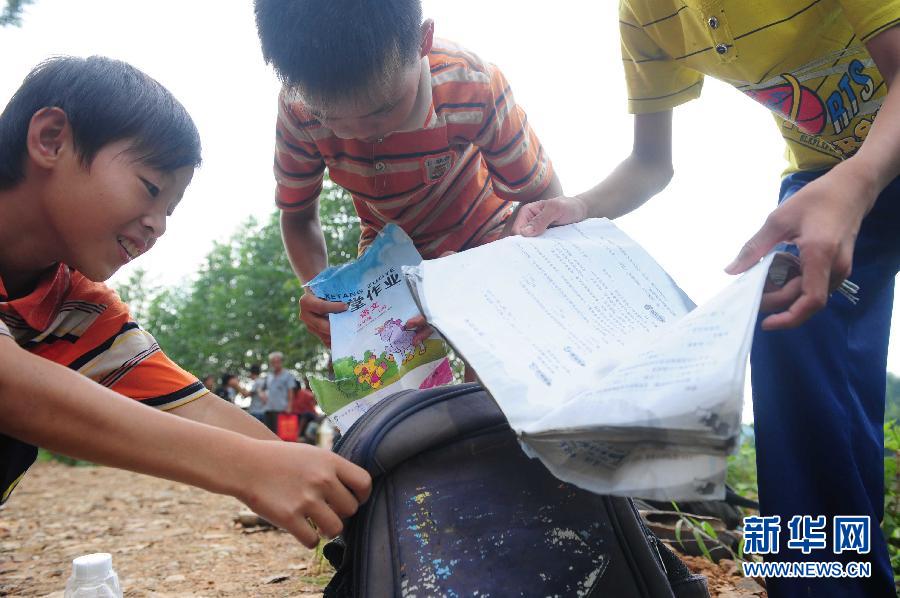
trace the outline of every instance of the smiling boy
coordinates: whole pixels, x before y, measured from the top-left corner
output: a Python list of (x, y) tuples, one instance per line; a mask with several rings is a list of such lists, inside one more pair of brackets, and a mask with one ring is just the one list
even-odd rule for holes
[(200, 160), (200, 138), (188, 113), (160, 84), (125, 63), (100, 57), (51, 59), (31, 71), (0, 117), (0, 270), (0, 502), (6, 501), (42, 447), (76, 457), (179, 481), (234, 496), (311, 547), (319, 540), (310, 520), (325, 534), (334, 536), (368, 493), (370, 479), (363, 470), (329, 452), (312, 447), (279, 442), (264, 426), (231, 404), (216, 398), (196, 379), (168, 359), (150, 334), (138, 327), (117, 295), (102, 283), (126, 263), (150, 249), (166, 229), (166, 221), (180, 201)]
[[(421, 0), (255, 0), (257, 23), (264, 56), (284, 83), (278, 102), (275, 166), (277, 205), (281, 208), (283, 241), (296, 274), (306, 283), (327, 266), (327, 252), (318, 217), (318, 199), (327, 167), (332, 180), (349, 191), (361, 221), (360, 252), (392, 221), (405, 229), (425, 259), (474, 247), (500, 238), (517, 202), (530, 202), (559, 195), (560, 187), (550, 161), (500, 70), (458, 45), (434, 38), (434, 22), (422, 19)], [(328, 345), (330, 336), (327, 314), (347, 309), (344, 304), (324, 301), (307, 292), (300, 300), (301, 319)]]

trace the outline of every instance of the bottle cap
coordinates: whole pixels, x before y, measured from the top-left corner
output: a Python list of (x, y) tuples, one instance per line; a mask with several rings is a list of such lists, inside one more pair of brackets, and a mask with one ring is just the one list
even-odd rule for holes
[(112, 556), (108, 553), (97, 553), (81, 556), (73, 560), (73, 575), (75, 579), (79, 581), (91, 579), (104, 578), (109, 575), (112, 569)]

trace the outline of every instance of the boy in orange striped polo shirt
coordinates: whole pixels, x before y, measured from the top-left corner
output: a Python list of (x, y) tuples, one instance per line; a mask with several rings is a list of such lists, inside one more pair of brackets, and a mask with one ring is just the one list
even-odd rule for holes
[(370, 482), (367, 472), (323, 449), (281, 442), (255, 419), (209, 393), (200, 382), (168, 359), (153, 338), (131, 319), (126, 305), (102, 281), (153, 246), (183, 194), (200, 160), (200, 139), (190, 116), (166, 89), (137, 69), (113, 59), (53, 58), (34, 69), (0, 115), (0, 315), (0, 503), (5, 502), (37, 455), (37, 445), (79, 458), (175, 480), (237, 497), (312, 548), (319, 539), (308, 518), (330, 536), (341, 531), (341, 517), (349, 516), (367, 496)]
[[(275, 155), (276, 203), (282, 210), (282, 237), (295, 272), (305, 283), (327, 266), (326, 244), (318, 221), (318, 200), (326, 167), (334, 181), (351, 193), (361, 224), (360, 251), (364, 250), (387, 223), (395, 222), (408, 233), (425, 259), (451, 251), (460, 251), (501, 238), (516, 202), (529, 202), (559, 195), (560, 187), (550, 161), (500, 70), (451, 42), (433, 39), (434, 22), (422, 19), (421, 0), (255, 0), (257, 22), (265, 60), (273, 65), (284, 85), (279, 97)], [(301, 316), (308, 328), (329, 345), (328, 313), (344, 311), (345, 304), (324, 301), (307, 292), (300, 300)]]

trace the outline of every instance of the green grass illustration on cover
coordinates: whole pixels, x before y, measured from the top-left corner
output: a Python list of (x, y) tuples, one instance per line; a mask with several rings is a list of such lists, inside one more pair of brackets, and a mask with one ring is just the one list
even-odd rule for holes
[(401, 390), (433, 387), (453, 382), (445, 342), (435, 333), (419, 345), (413, 344), (414, 333), (403, 329), (405, 321), (420, 313), (402, 275), (402, 266), (417, 266), (422, 260), (412, 241), (400, 227), (392, 224), (384, 228), (366, 252), (357, 261), (324, 270), (306, 285), (318, 297), (331, 301), (341, 301), (348, 305), (347, 311), (330, 315), (334, 380), (318, 376), (310, 376), (311, 386), (321, 407), (335, 426), (343, 432), (361, 415), (381, 399)]

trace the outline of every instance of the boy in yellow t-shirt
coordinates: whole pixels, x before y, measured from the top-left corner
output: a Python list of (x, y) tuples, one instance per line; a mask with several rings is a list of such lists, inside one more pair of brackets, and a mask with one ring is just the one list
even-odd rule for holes
[[(621, 0), (619, 18), (630, 111), (636, 115), (634, 152), (604, 182), (576, 197), (559, 197), (522, 207), (512, 231), (537, 235), (549, 226), (599, 216), (614, 218), (631, 211), (665, 187), (673, 173), (671, 152), (672, 108), (699, 96), (705, 74), (727, 82), (772, 111), (786, 145), (789, 164), (781, 187), (780, 204), (727, 269), (731, 274), (744, 271), (778, 244), (785, 243), (798, 257), (798, 274), (780, 290), (764, 295), (763, 311), (780, 311), (761, 318), (751, 354), (761, 515), (780, 532), (769, 561), (837, 562), (846, 573), (854, 560), (871, 567), (871, 576), (823, 578), (770, 578), (769, 596), (861, 597), (896, 596), (886, 545), (878, 525), (883, 513), (884, 493), (882, 471), (885, 374), (894, 282), (900, 262), (900, 92), (897, 79), (900, 64), (900, 0)], [(856, 301), (839, 294), (828, 297), (848, 277), (860, 288)]]

